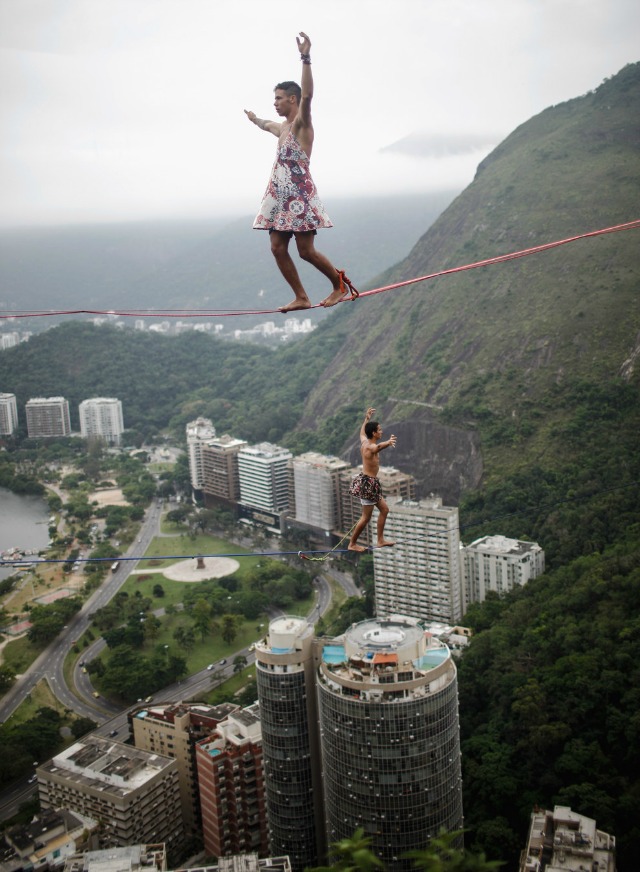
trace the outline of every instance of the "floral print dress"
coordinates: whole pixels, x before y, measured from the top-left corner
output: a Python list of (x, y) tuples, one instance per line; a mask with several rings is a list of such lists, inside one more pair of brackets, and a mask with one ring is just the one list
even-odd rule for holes
[(253, 229), (262, 229), (286, 232), (304, 232), (333, 226), (319, 197), (309, 170), (309, 159), (290, 130), (283, 144), (279, 145), (269, 182), (259, 211), (253, 225)]

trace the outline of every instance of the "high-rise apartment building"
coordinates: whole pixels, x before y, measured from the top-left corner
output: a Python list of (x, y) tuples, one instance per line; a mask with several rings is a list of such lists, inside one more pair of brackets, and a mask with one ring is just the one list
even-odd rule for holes
[(320, 760), (320, 738), (318, 734), (313, 651), (313, 629), (304, 618), (284, 616), (271, 620), (267, 637), (255, 645), (256, 674), (262, 731), (263, 757), (271, 855), (289, 855), (294, 872), (303, 872), (306, 866), (317, 866), (325, 851)]
[(169, 851), (183, 843), (184, 831), (180, 800), (177, 763), (174, 759), (150, 753), (91, 734), (67, 748), (52, 759), (37, 768), (40, 805), (44, 808), (55, 807), (66, 808), (107, 824), (113, 843), (124, 846), (139, 843), (165, 842)]
[(574, 812), (568, 806), (555, 806), (553, 812), (549, 810), (537, 810), (532, 813), (529, 835), (526, 849), (521, 854), (519, 872), (543, 872), (543, 870), (566, 870), (570, 872), (616, 872), (616, 842), (615, 837), (597, 828), (595, 820)]
[[(339, 478), (339, 488), (340, 516), (341, 524), (340, 531), (343, 536), (351, 531), (361, 516), (362, 507), (359, 499), (351, 495), (349, 491), (353, 477), (362, 471), (362, 465), (341, 471)], [(391, 466), (381, 466), (378, 475), (381, 484), (384, 497), (387, 502), (394, 497), (412, 501), (415, 497), (415, 479), (410, 475), (402, 472)], [(367, 547), (376, 543), (376, 524), (378, 513), (374, 510), (372, 520), (359, 537), (359, 544)]]
[(69, 436), (71, 431), (68, 401), (62, 397), (51, 397), (47, 398), (33, 398), (27, 401), (25, 406), (28, 436), (32, 438)]
[(194, 491), (201, 492), (204, 486), (204, 473), (203, 448), (207, 440), (215, 438), (216, 432), (212, 422), (208, 419), (200, 417), (186, 424), (186, 434), (191, 484)]
[(418, 501), (387, 499), (390, 509), (385, 528), (385, 538), (395, 542), (395, 547), (375, 549), (374, 556), (375, 599), (378, 614), (403, 614), (425, 621), (439, 621), (450, 624), (459, 623), (463, 613), (462, 603), (458, 508), (443, 506), (439, 496)]
[(449, 648), (409, 616), (394, 615), (387, 618), (360, 622), (335, 639), (314, 639), (306, 619), (290, 616), (276, 618), (270, 623), (267, 637), (256, 644), (256, 673), (262, 728), (267, 812), (271, 853), (289, 853), (294, 872), (325, 862), (326, 846), (363, 828), (376, 853), (392, 872), (411, 869), (411, 862), (402, 857), (407, 850), (425, 848), (441, 827), (459, 830), (463, 824), (456, 668)]
[(184, 825), (187, 832), (199, 830), (201, 825), (201, 814), (195, 753), (196, 744), (201, 738), (209, 736), (223, 720), (240, 707), (227, 703), (214, 706), (198, 703), (180, 703), (146, 705), (133, 709), (129, 714), (129, 731), (136, 749), (176, 759)]
[(79, 413), (81, 436), (86, 439), (95, 438), (100, 439), (112, 445), (119, 445), (124, 429), (122, 406), (121, 401), (115, 398), (98, 397), (85, 400), (79, 404)]
[(16, 431), (18, 424), (17, 406), (15, 393), (3, 393), (0, 393), (0, 435), (11, 435)]
[(246, 441), (225, 434), (219, 437), (213, 437), (205, 441), (202, 446), (201, 453), (203, 482), (202, 487), (205, 501), (207, 505), (221, 502), (227, 504), (240, 502), (240, 484), (238, 466), (238, 452), (248, 445)]
[(339, 489), (340, 473), (348, 468), (348, 464), (336, 457), (324, 455), (314, 452), (308, 452), (291, 459), (291, 469), (293, 477), (293, 499), (289, 509), (297, 522), (322, 531), (332, 531), (340, 529), (341, 523)]
[(456, 666), (448, 648), (425, 631), (415, 619), (399, 615), (383, 619), (369, 620), (354, 625), (341, 637), (319, 640), (321, 659), (317, 677), (327, 839), (328, 843), (351, 837), (359, 826), (370, 839), (373, 851), (391, 871), (413, 869), (413, 861), (403, 857), (406, 851), (426, 848), (442, 827), (450, 831), (463, 828), (463, 816)]
[(262, 756), (261, 728), (258, 703), (244, 709), (235, 711), (219, 724), (209, 737), (201, 739), (196, 745), (196, 757), (202, 818), (202, 831), (206, 855), (220, 857), (253, 851), (263, 857), (269, 855)]
[(498, 535), (481, 537), (462, 549), (465, 609), (471, 602), (482, 602), (490, 590), (502, 595), (516, 587), (521, 586), (545, 572), (545, 553), (537, 543), (513, 539)]
[(276, 514), (285, 511), (288, 507), (288, 463), (292, 456), (291, 451), (264, 441), (256, 445), (243, 447), (238, 453), (238, 465), (240, 485), (240, 500), (242, 504)]

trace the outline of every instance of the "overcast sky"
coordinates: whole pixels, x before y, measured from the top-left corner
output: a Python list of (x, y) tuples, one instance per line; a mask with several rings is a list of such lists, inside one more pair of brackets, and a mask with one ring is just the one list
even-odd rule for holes
[[(315, 89), (313, 113), (316, 135), (311, 172), (330, 213), (331, 198), (363, 194), (376, 195), (466, 187), (490, 146), (465, 151), (464, 141), (496, 144), (516, 127), (548, 106), (585, 94), (640, 56), (640, 3), (636, 0), (295, 0), (287, 3), (264, 0), (0, 0), (0, 60), (2, 121), (0, 222), (3, 226), (255, 213), (260, 202), (275, 152), (276, 139), (252, 125), (242, 111), (250, 108), (262, 117), (273, 118), (273, 87), (279, 80), (299, 79), (300, 65), (295, 36), (302, 29), (310, 35)], [(385, 148), (414, 133), (424, 133), (440, 144), (451, 142), (457, 152), (428, 158), (405, 155)]]

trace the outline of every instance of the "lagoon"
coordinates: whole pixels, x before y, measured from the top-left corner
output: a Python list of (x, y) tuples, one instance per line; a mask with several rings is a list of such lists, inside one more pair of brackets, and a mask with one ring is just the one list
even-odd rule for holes
[[(39, 551), (47, 548), (49, 542), (48, 521), (50, 514), (47, 503), (43, 498), (32, 495), (20, 495), (0, 487), (0, 552), (6, 551), (12, 548), (27, 550), (35, 549)], [(0, 566), (0, 579), (4, 579), (10, 576), (15, 570), (10, 566)]]

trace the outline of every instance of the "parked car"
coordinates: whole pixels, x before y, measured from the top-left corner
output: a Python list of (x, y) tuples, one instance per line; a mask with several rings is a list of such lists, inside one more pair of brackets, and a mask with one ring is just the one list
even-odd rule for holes
[(213, 670), (214, 666), (214, 664), (212, 663), (205, 668), (209, 671)]
[(222, 660), (221, 658), (220, 664), (221, 666), (226, 664), (228, 659), (224, 658)]
[(118, 733), (119, 732), (115, 729), (110, 731), (109, 736), (112, 737), (116, 736)]

